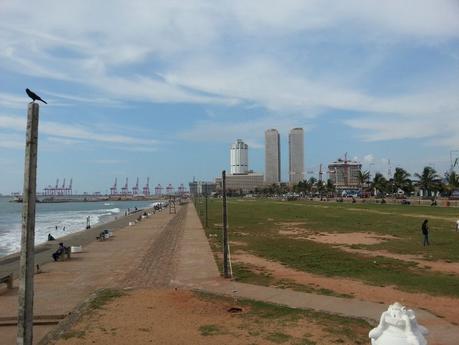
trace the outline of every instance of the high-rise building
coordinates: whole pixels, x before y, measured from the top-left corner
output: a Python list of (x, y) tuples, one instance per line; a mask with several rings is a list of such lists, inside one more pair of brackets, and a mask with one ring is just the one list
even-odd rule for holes
[(279, 132), (275, 129), (269, 129), (265, 131), (265, 183), (268, 184), (280, 183), (281, 179), (281, 175), (280, 144), (280, 139)]
[(295, 184), (303, 180), (304, 180), (304, 132), (302, 128), (295, 128), (290, 130), (289, 135), (289, 181), (291, 184)]
[(360, 187), (359, 174), (362, 165), (356, 161), (352, 161), (347, 159), (347, 154), (344, 159), (340, 159), (328, 165), (328, 170), (329, 178), (338, 190), (354, 189), (358, 189)]
[(231, 167), (230, 168), (231, 174), (238, 175), (244, 174), (248, 174), (248, 145), (244, 143), (241, 139), (237, 139), (236, 142), (231, 145), (230, 154), (230, 163)]

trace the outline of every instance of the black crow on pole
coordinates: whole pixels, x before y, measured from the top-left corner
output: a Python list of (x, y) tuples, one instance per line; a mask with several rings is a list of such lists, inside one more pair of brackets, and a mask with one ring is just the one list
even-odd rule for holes
[(42, 102), (46, 104), (48, 103), (45, 101), (39, 96), (32, 91), (30, 89), (26, 88), (26, 92), (29, 97), (33, 100), (33, 102), (37, 100)]

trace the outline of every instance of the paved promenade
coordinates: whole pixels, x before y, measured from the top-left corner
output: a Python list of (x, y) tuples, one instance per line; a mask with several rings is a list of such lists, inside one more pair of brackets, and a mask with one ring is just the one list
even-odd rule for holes
[[(137, 281), (137, 271), (152, 246), (161, 235), (168, 225), (177, 215), (169, 214), (167, 209), (150, 216), (133, 226), (128, 226), (114, 231), (114, 236), (106, 241), (94, 241), (96, 233), (93, 234), (92, 242), (85, 244), (83, 253), (74, 254), (70, 260), (65, 261), (44, 263), (41, 267), (43, 272), (35, 275), (35, 281), (34, 316), (65, 316), (97, 289), (103, 288), (122, 287), (126, 286), (128, 280)], [(0, 320), (17, 316), (17, 279), (13, 291), (0, 286)], [(16, 344), (16, 326), (1, 326), (0, 331), (0, 345)], [(55, 325), (42, 325), (34, 327), (34, 342), (35, 344)], [(49, 261), (49, 257), (43, 257), (43, 262)], [(177, 210), (180, 214), (180, 206)]]
[[(274, 303), (296, 308), (312, 309), (332, 313), (378, 321), (382, 312), (387, 309), (386, 305), (353, 299), (298, 292), (286, 289), (273, 288), (233, 282), (222, 278), (219, 273), (204, 231), (194, 208), (189, 205), (182, 241), (180, 248), (176, 278), (172, 283), (176, 285), (217, 294), (229, 296), (236, 298), (246, 298)], [(430, 332), (428, 339), (430, 345), (458, 345), (459, 327), (449, 323), (424, 310), (415, 310), (418, 322), (428, 328)]]

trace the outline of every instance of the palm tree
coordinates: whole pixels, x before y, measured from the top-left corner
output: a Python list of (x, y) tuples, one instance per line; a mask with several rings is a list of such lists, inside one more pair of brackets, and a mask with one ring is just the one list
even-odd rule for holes
[(403, 168), (397, 167), (394, 174), (392, 182), (393, 182), (394, 192), (398, 192), (398, 189), (404, 190), (405, 194), (411, 191), (412, 189), (412, 182), (410, 178), (408, 177), (412, 176), (405, 170)]
[(385, 177), (380, 173), (376, 173), (373, 179), (372, 185), (372, 189), (373, 187), (377, 193), (375, 194), (379, 194), (384, 193), (387, 187), (387, 181)]
[(422, 174), (420, 174), (416, 173), (415, 175), (418, 180), (417, 184), (422, 190), (427, 191), (430, 195), (430, 193), (438, 188), (438, 182), (439, 177), (435, 169), (429, 166), (425, 166), (423, 170)]
[(326, 185), (326, 187), (327, 193), (331, 194), (335, 194), (336, 189), (334, 183), (333, 185), (333, 181), (330, 179), (328, 179)]
[(357, 177), (359, 182), (361, 193), (362, 195), (364, 185), (368, 184), (370, 177), (370, 172), (368, 171), (363, 171), (359, 170), (358, 175)]
[(317, 181), (317, 179), (313, 177), (310, 177), (308, 181), (308, 191), (311, 192), (312, 192)]
[(323, 194), (323, 192), (324, 192), (326, 188), (325, 189), (325, 184), (324, 182), (319, 180), (318, 182), (317, 180), (317, 189), (319, 193), (321, 198), (322, 198)]
[(447, 185), (446, 188), (449, 195), (451, 195), (452, 191), (458, 188), (459, 188), (459, 175), (454, 171), (450, 171), (449, 173), (445, 173), (445, 177), (447, 181)]

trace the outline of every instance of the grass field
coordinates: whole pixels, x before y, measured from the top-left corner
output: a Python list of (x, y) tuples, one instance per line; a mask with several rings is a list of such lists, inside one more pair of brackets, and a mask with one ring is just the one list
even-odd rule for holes
[[(385, 250), (391, 253), (417, 255), (431, 261), (459, 262), (459, 232), (455, 232), (455, 222), (459, 217), (459, 209), (401, 205), (357, 204), (328, 202), (260, 200), (242, 199), (229, 199), (228, 204), (228, 215), (230, 234), (230, 240), (240, 244), (231, 246), (233, 252), (239, 249), (283, 264), (294, 269), (332, 277), (347, 277), (359, 280), (368, 284), (380, 286), (393, 285), (402, 290), (410, 292), (423, 292), (433, 295), (459, 297), (459, 276), (451, 274), (427, 270), (414, 262), (379, 256), (376, 259), (354, 253), (346, 253), (332, 245), (316, 242), (303, 238), (292, 238), (279, 234), (280, 224), (290, 223), (309, 232), (334, 233), (369, 232), (381, 235), (393, 236), (391, 240), (369, 245), (360, 244), (349, 246), (353, 248), (372, 250)], [(215, 252), (221, 252), (222, 211), (221, 199), (208, 199), (208, 234)], [(250, 269), (236, 265), (237, 278), (243, 281), (258, 282), (263, 285), (271, 284), (269, 275), (249, 273)], [(422, 247), (421, 224), (425, 218), (429, 219), (432, 245), (428, 247)], [(202, 203), (196, 206), (204, 222), (205, 212)]]

